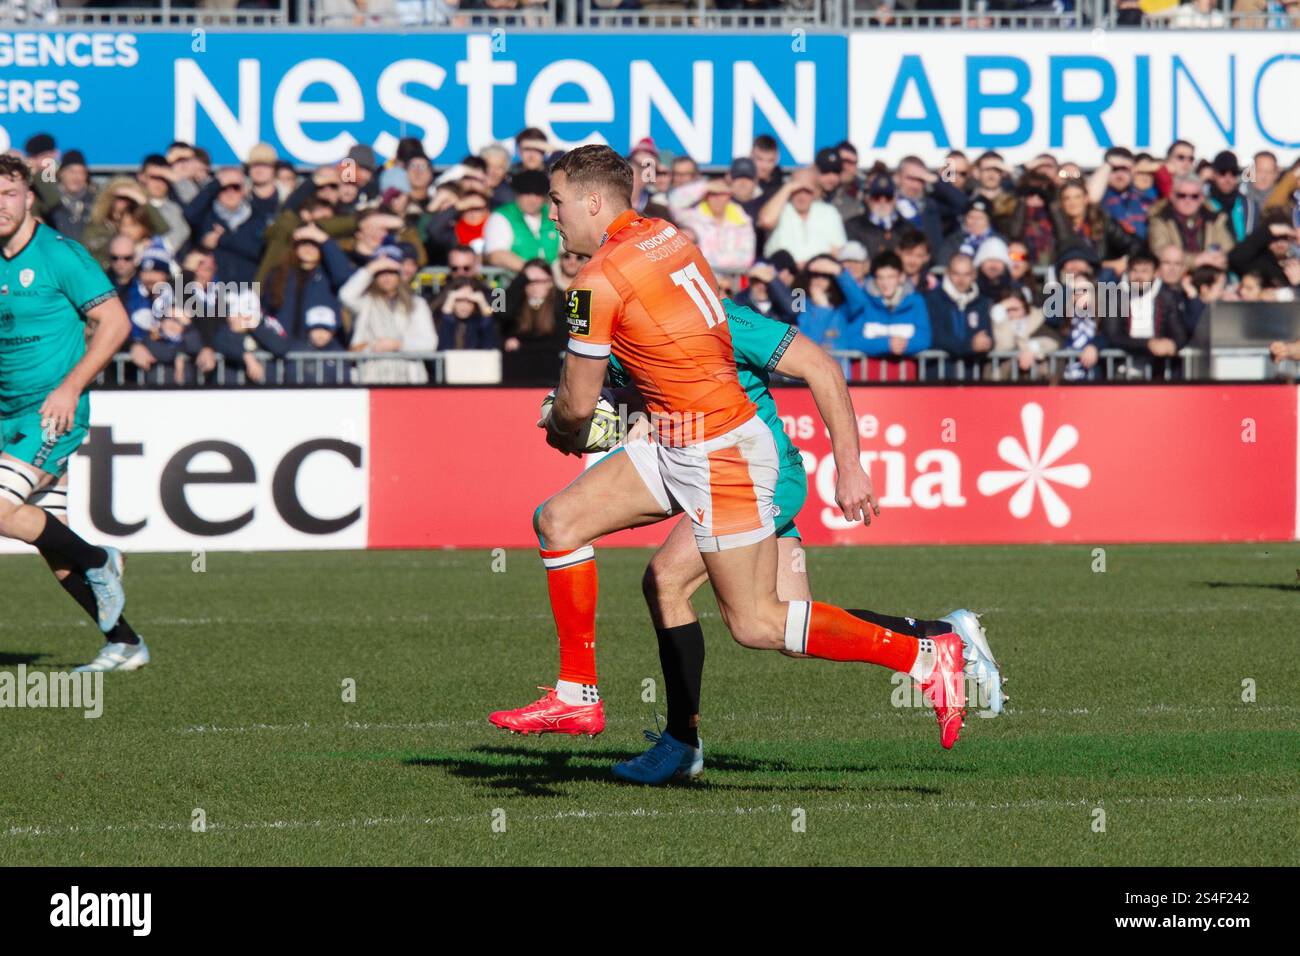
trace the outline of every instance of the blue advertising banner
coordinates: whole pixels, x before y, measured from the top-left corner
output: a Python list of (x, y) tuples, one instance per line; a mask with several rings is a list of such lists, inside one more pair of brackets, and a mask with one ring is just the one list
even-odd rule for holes
[(390, 157), (402, 135), (419, 136), (436, 164), (448, 164), (531, 125), (543, 128), (560, 148), (601, 140), (624, 152), (642, 136), (652, 135), (660, 148), (691, 155), (702, 164), (726, 165), (734, 155), (747, 154), (754, 137), (768, 132), (781, 143), (784, 162), (810, 163), (817, 147), (847, 136), (848, 37), (831, 35), (634, 33), (600, 35), (501, 31), (467, 34), (224, 32), (0, 32), (0, 150), (21, 145), (35, 132), (52, 133), (61, 149), (81, 148), (91, 165), (133, 165), (175, 139), (200, 143), (218, 164), (244, 160), (254, 143), (269, 141), (283, 158), (306, 166), (336, 161), (359, 141)]

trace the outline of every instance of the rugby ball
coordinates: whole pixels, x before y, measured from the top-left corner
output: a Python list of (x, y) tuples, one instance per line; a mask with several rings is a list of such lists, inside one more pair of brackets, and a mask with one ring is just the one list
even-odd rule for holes
[[(613, 392), (606, 388), (601, 393), (595, 410), (588, 426), (585, 450), (590, 453), (606, 451), (616, 447), (623, 441), (623, 422), (613, 401)], [(550, 417), (555, 396), (554, 389), (542, 400), (540, 425)]]

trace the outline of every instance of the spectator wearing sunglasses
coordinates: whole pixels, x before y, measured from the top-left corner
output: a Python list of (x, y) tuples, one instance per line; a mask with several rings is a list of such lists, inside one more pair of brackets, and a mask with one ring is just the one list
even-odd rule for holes
[(151, 154), (143, 160), (141, 172), (136, 176), (147, 197), (148, 204), (154, 208), (166, 223), (168, 228), (163, 237), (169, 250), (181, 250), (191, 237), (191, 229), (185, 218), (183, 209), (175, 197), (172, 185), (175, 175), (165, 157), (159, 154)]
[(125, 236), (115, 236), (109, 243), (107, 254), (109, 265), (107, 271), (119, 298), (125, 307), (128, 294), (134, 286), (137, 273), (137, 258), (135, 250), (135, 243)]
[(1139, 190), (1134, 181), (1136, 161), (1131, 151), (1123, 147), (1113, 147), (1106, 152), (1103, 163), (1088, 180), (1088, 191), (1091, 200), (1099, 204), (1103, 211), (1126, 231), (1142, 240), (1147, 238), (1149, 212), (1157, 197), (1154, 187), (1146, 191)]
[(217, 259), (218, 272), (226, 282), (253, 283), (260, 262), (267, 224), (265, 219), (255, 213), (249, 200), (243, 170), (236, 168), (224, 168), (199, 193), (193, 201), (184, 207), (185, 217), (191, 228), (195, 244), (213, 253)]
[(1168, 203), (1154, 211), (1150, 219), (1149, 244), (1157, 258), (1170, 246), (1183, 250), (1186, 267), (1189, 271), (1201, 265), (1212, 265), (1225, 271), (1228, 267), (1227, 257), (1236, 244), (1227, 214), (1214, 209), (1206, 202), (1200, 178), (1188, 171), (1174, 179)]
[(1195, 149), (1189, 141), (1179, 139), (1173, 142), (1168, 149), (1164, 163), (1155, 173), (1155, 184), (1160, 197), (1165, 198), (1171, 195), (1174, 178), (1194, 172), (1195, 162)]

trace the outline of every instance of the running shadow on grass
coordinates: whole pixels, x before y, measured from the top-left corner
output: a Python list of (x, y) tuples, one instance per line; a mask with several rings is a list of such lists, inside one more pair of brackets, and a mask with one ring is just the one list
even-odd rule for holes
[(1235, 582), (1227, 582), (1210, 581), (1201, 583), (1210, 588), (1233, 588), (1268, 589), (1294, 593), (1300, 593), (1300, 583), (1281, 583), (1277, 582), (1267, 583)]
[[(407, 766), (439, 768), (458, 778), (472, 781), (493, 789), (508, 789), (521, 796), (550, 797), (566, 796), (561, 789), (577, 781), (627, 786), (611, 774), (612, 764), (637, 756), (638, 752), (601, 751), (594, 754), (535, 750), (516, 747), (479, 747), (460, 752), (409, 758), (403, 761)], [(843, 783), (773, 784), (753, 782), (719, 783), (716, 775), (728, 773), (830, 773), (853, 774), (885, 772), (890, 769), (879, 765), (846, 763), (830, 766), (806, 764), (792, 765), (789, 761), (756, 759), (713, 752), (707, 758), (705, 779), (682, 785), (715, 792), (734, 791), (769, 792), (841, 793), (846, 790), (934, 795), (943, 792), (934, 787)]]
[(0, 652), (0, 667), (11, 666), (16, 666), (21, 664), (30, 665), (35, 663), (46, 656), (43, 652)]

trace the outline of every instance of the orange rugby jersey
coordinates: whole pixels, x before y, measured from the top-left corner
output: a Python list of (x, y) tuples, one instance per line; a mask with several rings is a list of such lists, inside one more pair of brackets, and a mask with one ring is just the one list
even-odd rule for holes
[(639, 389), (658, 428), (659, 440), (668, 445), (690, 445), (722, 434), (749, 420), (757, 412), (738, 380), (729, 327), (713, 273), (698, 248), (666, 220), (642, 217), (630, 209), (614, 220), (601, 247), (574, 278), (566, 294), (570, 352), (599, 359), (613, 351)]

